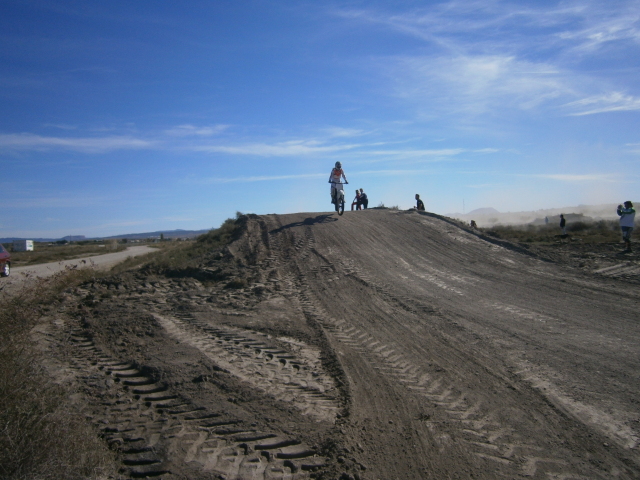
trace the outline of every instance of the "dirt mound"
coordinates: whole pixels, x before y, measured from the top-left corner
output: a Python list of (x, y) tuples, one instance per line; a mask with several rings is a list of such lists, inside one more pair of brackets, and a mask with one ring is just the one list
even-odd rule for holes
[(343, 215), (294, 214), (240, 217), (241, 228), (230, 246), (212, 251), (181, 268), (162, 271), (139, 269), (81, 286), (66, 298), (46, 332), (53, 368), (61, 380), (78, 384), (78, 407), (121, 455), (122, 478), (328, 479), (557, 478), (639, 478), (640, 470), (638, 399), (640, 362), (637, 287), (615, 279), (557, 265), (516, 245), (483, 237), (436, 215), (370, 209)]

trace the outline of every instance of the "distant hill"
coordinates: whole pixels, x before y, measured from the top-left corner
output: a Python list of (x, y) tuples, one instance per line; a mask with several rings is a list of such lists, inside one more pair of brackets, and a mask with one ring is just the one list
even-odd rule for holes
[(508, 212), (500, 212), (495, 209), (490, 207), (477, 209), (465, 214), (458, 213), (446, 214), (445, 216), (458, 219), (467, 223), (474, 219), (480, 227), (488, 227), (499, 224), (506, 225), (533, 224), (543, 224), (546, 216), (551, 224), (559, 223), (559, 216), (562, 212), (569, 223), (573, 221), (613, 220), (618, 218), (616, 211), (617, 204), (602, 204), (600, 205), (581, 205), (570, 207), (566, 207), (547, 209), (542, 209), (534, 211)]
[(495, 209), (491, 207), (487, 207), (489, 208), (482, 208), (476, 209), (468, 213), (468, 215), (490, 215), (499, 214), (500, 212)]
[(178, 238), (192, 238), (211, 231), (210, 229), (200, 230), (184, 230), (179, 229), (175, 230), (149, 232), (118, 235), (107, 237), (99, 237), (87, 238), (81, 235), (71, 236), (67, 236), (60, 238), (56, 238), (10, 237), (0, 238), (0, 243), (5, 244), (10, 244), (15, 240), (34, 240), (35, 242), (50, 243), (64, 240), (71, 241), (77, 241), (119, 239), (127, 239), (136, 240), (152, 238), (159, 238), (162, 234), (165, 239)]
[(210, 229), (200, 230), (192, 231), (194, 230), (186, 230), (176, 229), (178, 230), (161, 231), (127, 234), (108, 237), (103, 237), (103, 239), (135, 239), (158, 238), (162, 235), (166, 238), (190, 238), (201, 235), (210, 231)]

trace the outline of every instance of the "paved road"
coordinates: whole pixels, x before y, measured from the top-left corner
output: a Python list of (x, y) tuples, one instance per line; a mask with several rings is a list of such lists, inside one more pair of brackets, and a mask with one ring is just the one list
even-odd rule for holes
[(50, 276), (65, 269), (66, 267), (71, 266), (85, 267), (92, 265), (96, 268), (101, 269), (108, 269), (121, 262), (129, 257), (133, 257), (157, 251), (156, 249), (146, 246), (134, 246), (120, 252), (111, 253), (55, 262), (12, 268), (10, 277), (2, 279), (0, 283), (4, 283), (7, 290), (19, 284), (21, 284), (28, 278), (41, 278)]

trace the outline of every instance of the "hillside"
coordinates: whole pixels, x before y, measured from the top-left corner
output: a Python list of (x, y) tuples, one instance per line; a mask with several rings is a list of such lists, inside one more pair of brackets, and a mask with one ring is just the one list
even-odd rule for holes
[(624, 479), (640, 478), (638, 397), (640, 392), (640, 366), (637, 285), (560, 266), (506, 242), (482, 237), (436, 214), (369, 209), (362, 212), (249, 216), (239, 218), (240, 232), (225, 250), (210, 252), (178, 268), (159, 270), (141, 268), (83, 285), (66, 297), (53, 322), (42, 328), (61, 380), (77, 384), (84, 411), (108, 442), (122, 452), (122, 475), (129, 479), (151, 476), (168, 479), (443, 479), (447, 478)]

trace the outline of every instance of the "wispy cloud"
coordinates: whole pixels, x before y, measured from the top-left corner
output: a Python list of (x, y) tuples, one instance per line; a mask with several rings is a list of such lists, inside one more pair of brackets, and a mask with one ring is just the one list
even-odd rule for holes
[(580, 67), (582, 58), (607, 60), (608, 51), (615, 45), (616, 55), (637, 55), (640, 42), (640, 3), (636, 1), (619, 2), (614, 9), (605, 3), (593, 2), (559, 2), (555, 5), (524, 5), (520, 2), (495, 0), (485, 1), (466, 1), (452, 0), (402, 12), (381, 8), (337, 9), (334, 14), (350, 21), (373, 25), (419, 39), (429, 45), (428, 54), (412, 54), (380, 59), (380, 69), (393, 83), (393, 92), (398, 96), (409, 100), (421, 117), (428, 118), (462, 114), (472, 118), (489, 113), (552, 108), (582, 97), (588, 100), (602, 99), (597, 108), (583, 109), (570, 115), (587, 115), (597, 113), (640, 109), (635, 97), (613, 98), (620, 94), (597, 93), (620, 90), (618, 79), (610, 78), (606, 83)]
[(178, 216), (169, 216), (167, 217), (162, 217), (161, 220), (165, 221), (178, 222), (193, 221), (197, 219), (192, 217)]
[(464, 153), (475, 153), (486, 154), (499, 152), (499, 149), (491, 148), (476, 149), (454, 148), (450, 148), (446, 149), (397, 149), (375, 150), (368, 150), (361, 152), (363, 155), (382, 156), (393, 156), (397, 158), (422, 158), (426, 157), (431, 159), (431, 161), (437, 161), (439, 159), (458, 156)]
[(528, 110), (539, 106), (551, 100), (574, 93), (566, 74), (553, 65), (545, 63), (536, 63), (519, 59), (514, 56), (492, 55), (463, 55), (454, 57), (405, 57), (397, 59), (395, 73), (395, 93), (400, 97), (408, 99), (424, 109), (428, 116), (432, 110), (434, 114), (446, 113), (479, 115), (507, 108), (512, 109)]
[[(328, 171), (325, 173), (294, 174), (292, 175), (271, 175), (261, 176), (239, 177), (228, 178), (216, 177), (202, 178), (190, 177), (184, 180), (184, 183), (197, 184), (215, 184), (238, 183), (247, 183), (269, 181), (326, 178), (330, 177)], [(348, 175), (367, 176), (376, 176), (389, 175), (393, 176), (412, 175), (425, 173), (429, 173), (429, 170), (419, 169), (385, 169), (383, 170), (373, 170), (353, 171)]]
[(640, 98), (618, 92), (611, 93), (592, 96), (562, 105), (566, 108), (580, 110), (577, 112), (567, 114), (571, 116), (580, 116), (611, 112), (640, 110)]
[(600, 182), (615, 183), (620, 180), (620, 176), (617, 174), (536, 174), (532, 175), (521, 175), (524, 176), (528, 176), (537, 178), (541, 178), (565, 182), (575, 183), (578, 182)]
[[(520, 2), (495, 0), (469, 1), (453, 0), (403, 12), (390, 13), (382, 9), (337, 9), (332, 12), (342, 18), (379, 25), (448, 49), (452, 53), (467, 52), (471, 50), (489, 52), (511, 52), (535, 49), (541, 50), (551, 47), (569, 49), (575, 54), (577, 49), (591, 53), (608, 42), (621, 41), (637, 42), (640, 37), (640, 7), (636, 1), (617, 3), (615, 9), (603, 2), (559, 2), (555, 5), (524, 5)], [(473, 36), (473, 43), (467, 43), (469, 36)], [(495, 31), (500, 31), (500, 37), (496, 37)]]
[(165, 130), (165, 134), (172, 136), (186, 137), (187, 136), (211, 136), (220, 134), (228, 129), (231, 125), (220, 124), (209, 126), (196, 126), (188, 124), (184, 124)]
[(481, 184), (465, 185), (469, 188), (483, 189), (486, 188), (494, 188), (503, 186), (503, 184), (495, 183), (483, 183), (485, 184)]
[(249, 176), (228, 178), (220, 177), (202, 177), (204, 178), (189, 177), (184, 180), (184, 183), (191, 184), (215, 184), (238, 183), (245, 183), (269, 181), (286, 180), (327, 177), (329, 176), (329, 171), (325, 174), (317, 173), (304, 174), (282, 175)]
[(13, 196), (3, 199), (2, 203), (4, 207), (14, 210), (35, 209), (46, 209), (77, 208), (80, 204), (84, 207), (103, 205), (107, 205), (114, 200), (110, 197), (85, 195), (77, 193), (73, 194), (69, 193), (45, 195), (36, 195), (21, 197), (20, 192)]
[(359, 129), (348, 128), (338, 127), (329, 127), (325, 129), (325, 130), (330, 137), (354, 137), (366, 135), (370, 132)]
[(131, 149), (144, 149), (154, 147), (155, 143), (150, 141), (128, 136), (88, 137), (81, 138), (67, 137), (48, 137), (27, 133), (22, 134), (0, 134), (0, 148), (7, 150), (34, 150), (63, 149), (83, 152), (88, 153), (102, 153), (116, 150)]
[(376, 150), (364, 152), (368, 155), (390, 155), (400, 157), (450, 157), (458, 155), (467, 151), (467, 150), (459, 148), (457, 149), (398, 149)]
[(64, 130), (75, 130), (79, 127), (73, 125), (61, 124), (55, 124), (47, 123), (42, 126), (46, 127), (50, 127), (59, 129)]
[(236, 155), (249, 155), (269, 157), (274, 156), (303, 156), (349, 150), (359, 147), (361, 145), (327, 145), (318, 141), (306, 140), (302, 141), (291, 141), (273, 144), (259, 143), (232, 146), (226, 145), (219, 145), (197, 146), (192, 147), (193, 151), (198, 151), (212, 153), (224, 153)]
[(405, 170), (401, 169), (387, 169), (385, 170), (373, 170), (352, 172), (356, 175), (361, 176), (383, 176), (385, 175), (396, 176), (412, 175), (430, 173), (432, 172), (430, 170), (418, 169), (409, 169)]
[(599, 11), (595, 4), (587, 11), (592, 14), (584, 19), (585, 26), (571, 31), (564, 31), (557, 35), (560, 39), (571, 41), (577, 44), (574, 50), (579, 50), (590, 53), (614, 42), (618, 43), (626, 41), (637, 43), (640, 39), (640, 9), (637, 2), (625, 5), (621, 5), (614, 9), (607, 8), (605, 4), (600, 5), (605, 8)]

